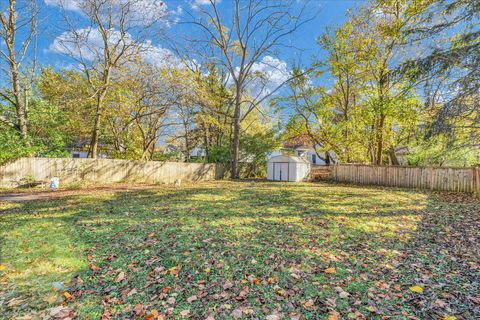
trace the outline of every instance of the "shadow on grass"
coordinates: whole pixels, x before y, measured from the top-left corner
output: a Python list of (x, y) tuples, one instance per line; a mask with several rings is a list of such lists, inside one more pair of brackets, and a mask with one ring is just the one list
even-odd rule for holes
[[(141, 304), (147, 310), (155, 309), (179, 317), (179, 312), (188, 308), (197, 316), (205, 316), (212, 311), (222, 318), (228, 318), (233, 307), (251, 307), (258, 316), (277, 309), (284, 313), (301, 312), (307, 319), (336, 310), (343, 314), (359, 312), (373, 316), (410, 314), (427, 317), (442, 311), (432, 308), (433, 299), (440, 294), (437, 287), (425, 291), (426, 302), (408, 292), (408, 286), (424, 276), (424, 270), (441, 276), (435, 283), (448, 282), (454, 291), (461, 285), (451, 279), (463, 280), (478, 275), (470, 269), (458, 273), (462, 264), (449, 263), (450, 269), (430, 270), (432, 262), (441, 267), (440, 260), (450, 256), (450, 249), (444, 249), (439, 234), (452, 218), (445, 205), (444, 215), (437, 214), (439, 205), (435, 198), (416, 192), (323, 184), (294, 184), (260, 183), (253, 187), (248, 183), (225, 182), (193, 185), (184, 189), (162, 188), (151, 190), (71, 197), (40, 203), (23, 203), (6, 211), (0, 218), (1, 245), (11, 251), (2, 257), (8, 268), (21, 271), (7, 272), (4, 280), (8, 285), (7, 290), (0, 293), (0, 312), (16, 315), (48, 307), (46, 302), (30, 305), (7, 306), (12, 297), (40, 297), (50, 291), (53, 282), (69, 280), (76, 272), (84, 281), (71, 288), (79, 317), (99, 318), (103, 311), (100, 301), (117, 318), (133, 317), (132, 305)], [(459, 313), (468, 316), (475, 310), (470, 303), (462, 302), (476, 287), (472, 285), (461, 295), (452, 295), (446, 303)], [(175, 305), (164, 304), (167, 297), (160, 298), (166, 287), (175, 294)], [(289, 299), (278, 297), (273, 285), (285, 288)], [(246, 284), (250, 289), (247, 299), (239, 300), (238, 294)], [(338, 298), (338, 286), (349, 292), (348, 298)], [(336, 274), (326, 275), (324, 269), (335, 266)], [(223, 286), (226, 281), (233, 281), (234, 287), (226, 291)], [(151, 273), (160, 266), (164, 271), (157, 277)], [(194, 295), (202, 298), (190, 303), (186, 299)], [(304, 307), (309, 298), (315, 302), (313, 307)], [(115, 281), (122, 271), (126, 280)], [(462, 204), (458, 204), (453, 210), (463, 212)], [(44, 265), (45, 274), (38, 273)], [(368, 293), (377, 292), (374, 298)]]

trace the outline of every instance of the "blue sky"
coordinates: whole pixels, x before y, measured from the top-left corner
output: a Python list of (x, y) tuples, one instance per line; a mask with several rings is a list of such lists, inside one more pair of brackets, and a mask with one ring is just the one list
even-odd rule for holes
[[(311, 21), (306, 24), (290, 40), (294, 45), (303, 50), (285, 50), (279, 53), (279, 58), (285, 61), (290, 67), (293, 61), (307, 64), (312, 61), (312, 57), (317, 57), (323, 55), (316, 43), (316, 39), (325, 29), (328, 26), (332, 27), (340, 25), (346, 20), (346, 13), (348, 9), (357, 6), (361, 1), (340, 0), (332, 1), (323, 1), (317, 0), (309, 2), (312, 10), (320, 9), (318, 15)], [(38, 58), (39, 64), (43, 66), (50, 65), (55, 68), (68, 67), (71, 62), (65, 54), (55, 52), (51, 50), (51, 45), (55, 38), (62, 34), (65, 31), (63, 27), (63, 13), (54, 3), (61, 0), (43, 0), (41, 27), (38, 45)], [(168, 9), (178, 12), (180, 7), (184, 10), (190, 10), (194, 1), (203, 1), (201, 0), (165, 0)], [(227, 11), (230, 0), (223, 0), (221, 4), (221, 9)], [(173, 24), (168, 31), (171, 34), (175, 35), (176, 30), (179, 29), (178, 25)], [(154, 44), (160, 47), (164, 47), (169, 45), (160, 41)], [(67, 13), (73, 16), (78, 15), (74, 10)], [(183, 15), (178, 13), (178, 19), (182, 22)], [(63, 0), (68, 2), (73, 0)]]

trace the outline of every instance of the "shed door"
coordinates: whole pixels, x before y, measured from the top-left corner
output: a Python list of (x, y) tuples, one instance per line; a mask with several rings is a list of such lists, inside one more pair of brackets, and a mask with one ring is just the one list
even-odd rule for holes
[(281, 181), (288, 181), (289, 175), (289, 163), (273, 163), (274, 179), (274, 180)]

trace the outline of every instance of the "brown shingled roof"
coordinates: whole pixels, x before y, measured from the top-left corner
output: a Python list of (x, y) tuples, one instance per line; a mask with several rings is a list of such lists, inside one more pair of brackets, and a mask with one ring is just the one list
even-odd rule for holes
[(284, 142), (284, 148), (294, 149), (301, 148), (313, 148), (313, 143), (311, 139), (308, 135), (299, 135), (301, 136), (294, 137), (289, 139)]

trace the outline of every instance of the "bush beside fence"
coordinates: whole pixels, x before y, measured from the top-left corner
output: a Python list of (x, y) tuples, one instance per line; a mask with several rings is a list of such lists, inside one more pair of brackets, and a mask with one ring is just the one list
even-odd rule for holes
[(24, 184), (43, 182), (48, 182), (52, 176), (56, 176), (60, 178), (62, 184), (72, 184), (84, 182), (103, 184), (122, 182), (153, 183), (173, 183), (177, 178), (186, 181), (204, 181), (218, 179), (223, 177), (223, 169), (215, 164), (189, 163), (150, 161), (137, 161), (106, 159), (85, 159), (63, 158), (21, 158), (13, 162), (0, 167), (0, 187), (14, 187)]
[(480, 194), (480, 167), (464, 168), (440, 167), (418, 167), (396, 166), (347, 165), (335, 165), (331, 167), (331, 178), (336, 181), (358, 184), (373, 185), (378, 185), (394, 187), (399, 187), (445, 191), (466, 192)]

